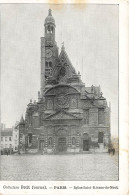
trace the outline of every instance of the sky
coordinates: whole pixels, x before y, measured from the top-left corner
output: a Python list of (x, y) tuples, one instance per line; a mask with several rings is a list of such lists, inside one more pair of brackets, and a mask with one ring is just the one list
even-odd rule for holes
[(86, 86), (100, 86), (104, 97), (107, 99), (108, 105), (111, 101), (111, 132), (113, 136), (117, 136), (118, 132), (118, 56), (119, 53), (118, 48), (118, 5), (87, 4), (79, 6), (77, 5), (59, 5), (37, 4), (0, 4), (1, 18), (1, 114), (1, 122), (6, 124), (6, 127), (10, 127), (14, 125), (16, 121), (20, 120), (22, 114), (25, 115), (26, 107), (30, 100), (37, 100), (38, 92), (40, 89), (40, 37), (44, 37), (44, 21), (48, 13), (48, 9), (52, 8), (52, 14), (55, 19), (56, 25), (56, 41), (60, 51), (63, 41), (64, 43), (65, 49), (75, 69), (81, 73), (81, 77)]

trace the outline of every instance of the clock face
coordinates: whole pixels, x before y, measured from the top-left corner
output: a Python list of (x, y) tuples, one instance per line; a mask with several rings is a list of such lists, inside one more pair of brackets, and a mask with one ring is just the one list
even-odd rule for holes
[(46, 57), (49, 58), (52, 56), (52, 51), (49, 49), (47, 49), (46, 52)]

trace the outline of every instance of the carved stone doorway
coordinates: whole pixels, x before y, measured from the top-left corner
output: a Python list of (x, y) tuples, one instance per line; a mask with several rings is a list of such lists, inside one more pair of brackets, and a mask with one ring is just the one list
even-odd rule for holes
[(83, 151), (89, 151), (89, 135), (86, 133), (84, 133), (83, 136)]
[(58, 150), (59, 152), (63, 152), (67, 150), (66, 141), (66, 137), (59, 137), (58, 140)]
[(98, 135), (98, 143), (103, 143), (104, 133), (103, 132), (99, 132)]
[(44, 140), (40, 140), (39, 143), (39, 150), (44, 150), (45, 142)]
[(89, 151), (89, 140), (83, 140), (83, 151)]

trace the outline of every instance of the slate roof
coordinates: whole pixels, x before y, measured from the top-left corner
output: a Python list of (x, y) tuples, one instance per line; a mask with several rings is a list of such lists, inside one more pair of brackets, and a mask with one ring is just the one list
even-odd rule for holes
[(7, 128), (3, 131), (1, 131), (1, 136), (12, 136), (13, 133), (12, 128)]

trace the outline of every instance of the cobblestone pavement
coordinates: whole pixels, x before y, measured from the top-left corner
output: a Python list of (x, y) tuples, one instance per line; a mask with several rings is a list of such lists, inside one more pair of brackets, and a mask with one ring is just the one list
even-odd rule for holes
[(40, 180), (45, 180), (43, 181), (51, 180), (55, 181), (58, 180), (75, 181), (84, 180), (90, 181), (90, 180), (94, 181), (101, 180), (118, 180), (118, 155), (112, 156), (106, 153), (102, 153), (104, 154), (89, 154), (55, 155), (17, 155), (1, 156), (1, 180), (22, 180), (26, 181), (31, 180), (31, 181)]

